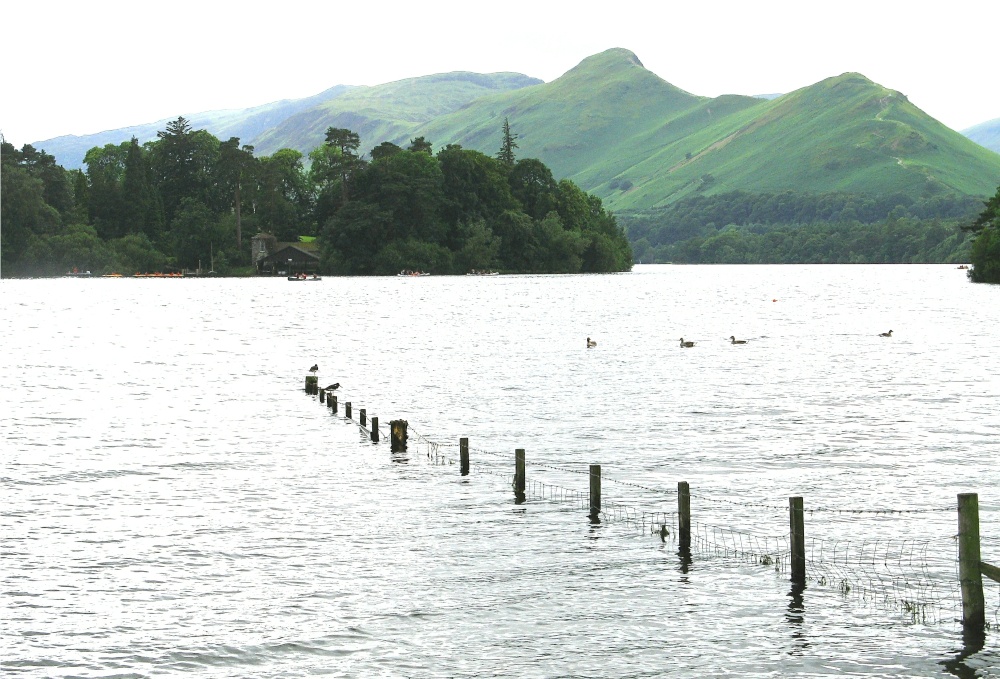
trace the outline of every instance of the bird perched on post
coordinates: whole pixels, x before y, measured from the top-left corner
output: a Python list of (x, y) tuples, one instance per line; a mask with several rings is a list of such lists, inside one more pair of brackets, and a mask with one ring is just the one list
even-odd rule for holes
[(891, 329), (887, 332), (884, 332), (879, 334), (879, 336), (884, 337), (891, 337), (893, 332)]
[(323, 390), (328, 391), (333, 391), (339, 388), (340, 387), (340, 383), (335, 383), (328, 386)]
[(309, 370), (309, 372), (314, 373), (316, 373), (318, 370), (318, 364), (314, 364)]
[(680, 338), (680, 347), (685, 348), (689, 348), (694, 346), (696, 342), (692, 341), (686, 341), (682, 338)]

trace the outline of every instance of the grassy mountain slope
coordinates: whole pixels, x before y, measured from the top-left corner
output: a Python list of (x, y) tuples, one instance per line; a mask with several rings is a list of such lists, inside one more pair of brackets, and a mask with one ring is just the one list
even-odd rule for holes
[(258, 155), (268, 155), (281, 148), (294, 148), (306, 154), (324, 142), (326, 129), (332, 126), (351, 129), (361, 137), (361, 153), (366, 152), (383, 141), (392, 140), (405, 145), (421, 124), (454, 111), (481, 97), (497, 92), (505, 92), (535, 85), (542, 81), (515, 73), (478, 74), (463, 72), (456, 72), (408, 79), (371, 87), (357, 87), (339, 97), (324, 102), (291, 116), (254, 140)]
[(982, 146), (995, 152), (1000, 153), (1000, 117), (963, 130), (962, 134)]
[(989, 196), (1000, 181), (1000, 158), (924, 114), (901, 94), (853, 73), (844, 74), (770, 100), (733, 95), (710, 99), (685, 93), (644, 69), (633, 53), (615, 48), (589, 58), (554, 82), (475, 100), (465, 108), (427, 123), (415, 132), (436, 144), (456, 143), (492, 154), (499, 148), (501, 124), (506, 115), (518, 137), (518, 157), (538, 157), (552, 168), (557, 177), (567, 177), (601, 196), (612, 209), (648, 209), (701, 192), (712, 194), (731, 190), (882, 193), (901, 192), (916, 197), (945, 193)]
[(1000, 180), (1000, 158), (924, 114), (899, 93), (880, 86), (858, 74), (847, 73), (801, 89), (755, 107), (729, 113), (654, 155), (625, 172), (634, 187), (608, 201), (618, 208), (642, 208), (670, 203), (697, 192), (712, 194), (734, 190), (827, 192), (836, 191), (875, 194), (900, 192), (916, 197), (945, 193), (987, 195)]
[[(284, 100), (250, 108), (213, 111), (184, 115), (195, 129), (204, 129), (223, 140), (238, 136), (244, 144), (252, 144), (256, 137), (298, 112), (338, 97), (353, 88), (343, 85), (339, 85), (311, 97), (292, 100)], [(67, 135), (33, 143), (34, 148), (43, 149), (56, 158), (59, 163), (68, 169), (82, 168), (84, 155), (91, 148), (108, 144), (119, 144), (135, 137), (142, 143), (156, 139), (157, 132), (165, 129), (167, 123), (177, 118), (174, 117), (159, 121), (86, 135)]]
[(676, 88), (645, 69), (633, 53), (624, 49), (612, 49), (588, 58), (556, 80), (513, 92), (484, 97), (453, 113), (434, 119), (416, 130), (439, 148), (450, 142), (492, 154), (500, 148), (502, 121), (508, 117), (518, 138), (518, 157), (540, 157), (558, 177), (570, 177), (582, 185), (599, 185), (649, 155), (649, 150), (629, 141), (638, 138), (646, 138), (666, 120), (675, 119), (696, 108), (706, 100)]

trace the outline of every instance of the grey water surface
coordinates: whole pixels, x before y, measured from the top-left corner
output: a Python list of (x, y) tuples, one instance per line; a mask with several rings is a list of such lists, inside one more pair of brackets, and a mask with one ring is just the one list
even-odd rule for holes
[[(962, 633), (955, 572), (956, 494), (979, 492), (983, 560), (1000, 563), (1000, 369), (997, 359), (1000, 286), (972, 285), (952, 266), (639, 266), (627, 275), (337, 278), (305, 283), (274, 279), (99, 279), (4, 280), (0, 285), (0, 325), (2, 673), (20, 677), (299, 677), (317, 674), (351, 677), (1000, 676), (1000, 590), (986, 584), (988, 630), (982, 639)], [(673, 541), (610, 515), (597, 524), (574, 502), (533, 498), (516, 505), (509, 483), (515, 447), (527, 450), (528, 479), (586, 492), (588, 464), (602, 464), (604, 501), (646, 512), (675, 510), (677, 481), (690, 482), (694, 520), (735, 540), (788, 535), (788, 496), (803, 496), (815, 565), (804, 591), (791, 586), (787, 570), (720, 549), (697, 549), (685, 559)], [(342, 416), (346, 401), (381, 420), (407, 419), (411, 446), (395, 456)], [(304, 376), (316, 362), (321, 385), (340, 381), (338, 415), (303, 392)], [(474, 467), (466, 478), (453, 463), (459, 437), (470, 437)]]

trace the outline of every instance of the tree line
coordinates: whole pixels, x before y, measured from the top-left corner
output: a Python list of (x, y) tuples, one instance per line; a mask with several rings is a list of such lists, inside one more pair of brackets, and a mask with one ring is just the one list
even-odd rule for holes
[(931, 196), (916, 200), (904, 194), (877, 196), (841, 193), (809, 194), (790, 191), (758, 194), (737, 191), (713, 196), (696, 196), (656, 210), (621, 214), (638, 261), (692, 263), (884, 263), (969, 262), (972, 239), (965, 229), (983, 203), (970, 196)]
[(145, 145), (135, 140), (93, 148), (85, 155), (85, 170), (65, 171), (51, 156), (26, 144), (20, 151), (4, 141), (0, 153), (4, 194), (2, 224), (4, 275), (58, 275), (74, 268), (99, 272), (157, 271), (206, 267), (211, 256), (219, 273), (252, 273), (248, 235), (265, 231), (280, 241), (295, 242), (302, 236), (317, 237), (322, 255), (321, 271), (334, 274), (385, 274), (408, 268), (443, 273), (462, 273), (470, 269), (500, 269), (513, 272), (592, 272), (628, 270), (633, 262), (626, 235), (598, 199), (566, 180), (558, 181), (540, 160), (515, 158), (516, 138), (505, 120), (501, 150), (493, 157), (451, 144), (434, 155), (430, 142), (418, 137), (405, 148), (386, 142), (372, 150), (367, 159), (358, 154), (359, 136), (350, 130), (329, 127), (324, 143), (306, 156), (288, 148), (260, 158), (236, 137), (222, 141), (179, 116)]
[(973, 223), (963, 228), (974, 236), (969, 261), (973, 264), (968, 273), (971, 281), (1000, 284), (1000, 185), (997, 192), (990, 200), (985, 203), (985, 208)]

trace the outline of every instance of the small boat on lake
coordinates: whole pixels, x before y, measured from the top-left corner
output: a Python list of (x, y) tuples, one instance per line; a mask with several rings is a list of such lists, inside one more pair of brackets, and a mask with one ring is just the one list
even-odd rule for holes
[(408, 270), (404, 270), (397, 274), (397, 276), (404, 277), (410, 277), (427, 276), (431, 274), (425, 272)]
[(318, 281), (323, 280), (317, 274), (313, 274), (308, 276), (304, 273), (286, 277), (288, 281)]
[(470, 276), (496, 276), (500, 273), (496, 271), (486, 271), (472, 270), (465, 275)]

